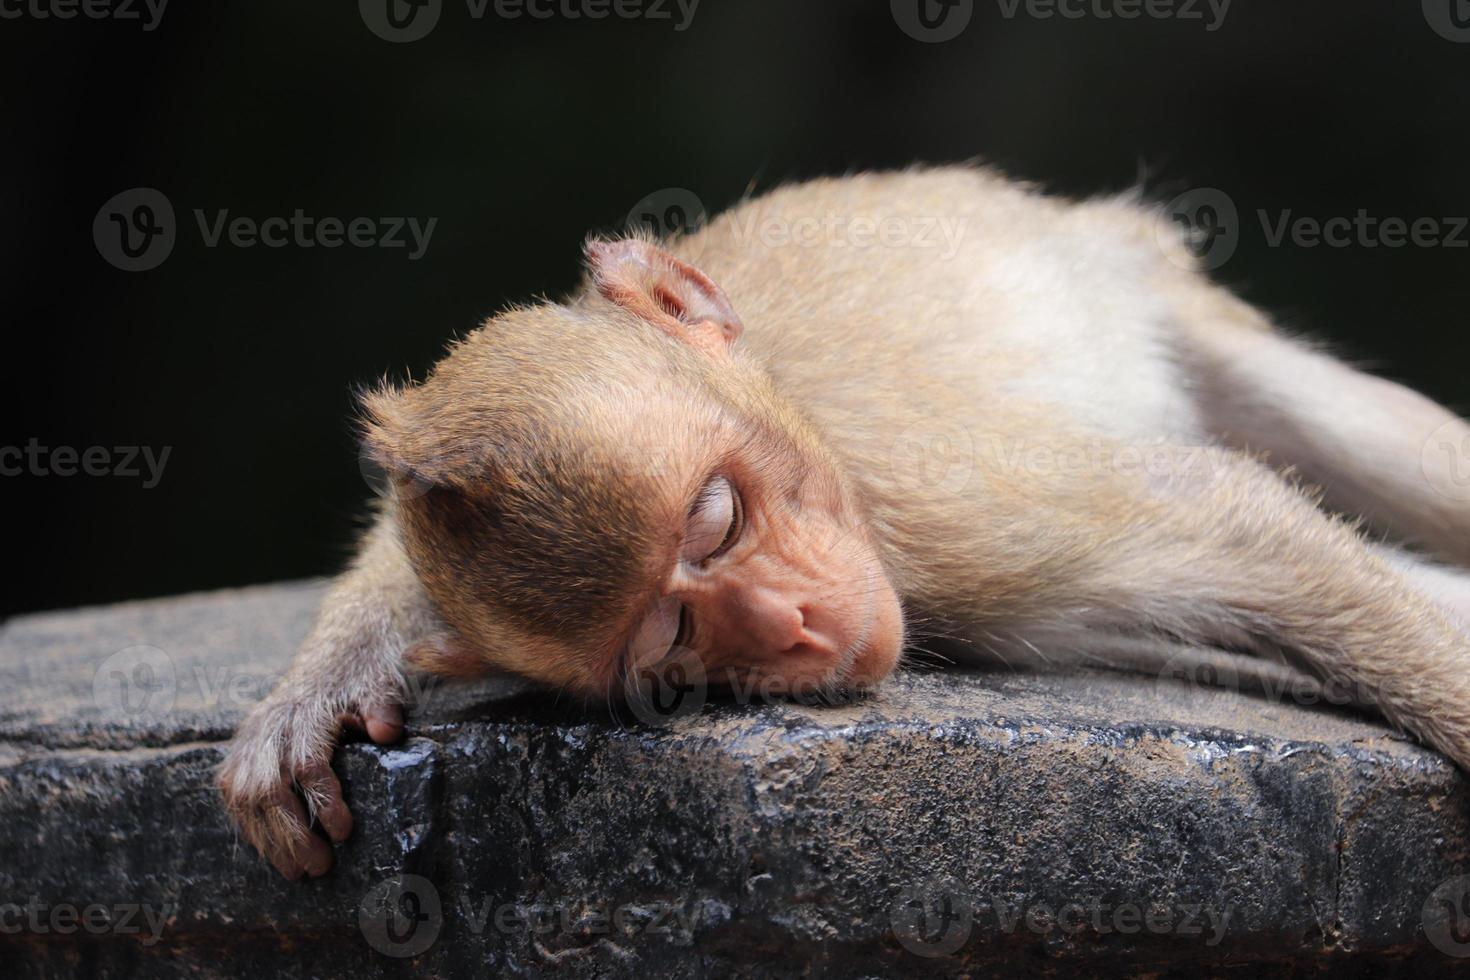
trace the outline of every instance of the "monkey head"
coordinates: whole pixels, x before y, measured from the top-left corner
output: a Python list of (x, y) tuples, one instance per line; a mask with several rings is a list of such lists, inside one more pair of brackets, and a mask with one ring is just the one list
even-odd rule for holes
[(697, 269), (642, 240), (588, 243), (589, 286), (569, 301), (510, 309), (455, 345), (423, 383), (402, 389), (381, 389), (364, 397), (365, 446), (393, 478), (395, 513), (405, 551), (450, 633), (419, 646), (412, 658), (432, 670), (486, 663), (595, 698), (619, 690), (630, 672), (695, 659), (711, 684), (761, 684), (767, 692), (822, 695), (870, 686), (893, 670), (904, 642), (902, 609), (861, 506), (838, 460), (799, 411), (777, 392), (766, 372), (740, 349), (741, 324), (723, 290)]

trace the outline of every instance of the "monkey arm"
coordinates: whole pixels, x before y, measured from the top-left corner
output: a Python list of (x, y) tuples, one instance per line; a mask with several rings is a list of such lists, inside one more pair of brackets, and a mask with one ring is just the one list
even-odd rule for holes
[(379, 518), (364, 540), (357, 559), (328, 592), (315, 625), (301, 647), (291, 667), (267, 698), (255, 706), (240, 724), (216, 780), (229, 811), (245, 838), (289, 878), (325, 873), (333, 862), (328, 842), (310, 831), (308, 814), (315, 817), (332, 842), (347, 838), (353, 822), (329, 763), (343, 724), (365, 731), (375, 743), (394, 742), (401, 736), (406, 651), (414, 641), (432, 635), (438, 623), (398, 542), (397, 531), (390, 511)]

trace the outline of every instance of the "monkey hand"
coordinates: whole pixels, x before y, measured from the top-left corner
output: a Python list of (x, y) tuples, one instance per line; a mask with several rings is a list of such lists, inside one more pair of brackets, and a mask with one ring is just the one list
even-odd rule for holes
[[(241, 725), (216, 777), (227, 811), (244, 837), (288, 880), (324, 875), (334, 862), (329, 841), (341, 842), (350, 835), (354, 821), (343, 799), (341, 784), (330, 766), (332, 753), (344, 728), (361, 733), (379, 745), (395, 742), (403, 735), (403, 713), (398, 704), (387, 698), (338, 711), (332, 702), (291, 700), (272, 696), (254, 707)], [(313, 832), (313, 819), (325, 836)]]

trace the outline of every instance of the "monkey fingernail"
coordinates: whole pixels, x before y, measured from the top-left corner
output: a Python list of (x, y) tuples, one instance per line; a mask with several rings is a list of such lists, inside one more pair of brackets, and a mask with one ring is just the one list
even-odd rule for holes
[(315, 834), (311, 834), (302, 847), (303, 853), (300, 858), (306, 874), (310, 877), (319, 877), (327, 872), (331, 868), (333, 861), (331, 849), (327, 842)]
[(318, 820), (323, 829), (327, 834), (331, 841), (336, 842), (344, 841), (350, 836), (353, 826), (353, 820), (350, 811), (340, 797), (318, 811)]
[(397, 742), (402, 736), (403, 728), (403, 718), (401, 708), (396, 705), (375, 705), (367, 708), (363, 713), (369, 738), (377, 744), (389, 744)]
[(284, 878), (289, 881), (297, 881), (303, 876), (303, 868), (289, 857), (285, 856), (270, 856), (271, 863)]

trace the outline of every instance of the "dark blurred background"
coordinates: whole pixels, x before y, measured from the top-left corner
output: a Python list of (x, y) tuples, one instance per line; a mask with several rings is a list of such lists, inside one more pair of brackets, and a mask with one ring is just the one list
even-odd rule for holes
[[(991, 0), (926, 9), (940, 36), (970, 16), (953, 39), (924, 42), (914, 0), (703, 0), (695, 7), (644, 0), (642, 17), (572, 18), (598, 0), (558, 0), (552, 18), (506, 18), (472, 0), (446, 0), (427, 35), (400, 43), (434, 13), (393, 0), (400, 30), (386, 19), (386, 2), (170, 4), (158, 19), (138, 0), (120, 17), (59, 19), (55, 0), (0, 2), (0, 131), (6, 175), (0, 248), (8, 404), (0, 446), (171, 448), (161, 477), (35, 475), (1, 476), (10, 572), (0, 610), (14, 612), (329, 573), (344, 561), (370, 492), (360, 472), (349, 426), (352, 387), (385, 374), (422, 376), (448, 339), (508, 302), (573, 286), (585, 232), (618, 227), (640, 198), (683, 187), (715, 211), (754, 187), (843, 170), (982, 157), (1063, 193), (1118, 191), (1141, 179), (1160, 201), (1193, 187), (1220, 188), (1239, 209), (1238, 248), (1214, 274), (1282, 319), (1462, 410), (1470, 409), (1463, 373), (1470, 350), (1470, 232), (1455, 246), (1273, 246), (1257, 215), (1433, 218), (1444, 238), (1470, 209), (1470, 10), (1462, 0), (1348, 4), (1326, 0), (1216, 4), (1178, 0), (1174, 17), (1106, 18), (1129, 0), (1070, 0), (1083, 17), (1035, 16), (1051, 7)], [(193, 211), (216, 217), (438, 218), (422, 258), (410, 248), (207, 246)], [(174, 248), (154, 269), (125, 272), (104, 259), (93, 222), (112, 196), (140, 187), (160, 190), (175, 211)]]

